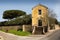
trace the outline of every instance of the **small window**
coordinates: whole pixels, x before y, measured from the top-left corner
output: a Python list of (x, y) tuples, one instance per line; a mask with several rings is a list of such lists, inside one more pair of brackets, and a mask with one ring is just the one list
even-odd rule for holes
[(41, 15), (41, 10), (38, 10), (39, 15)]

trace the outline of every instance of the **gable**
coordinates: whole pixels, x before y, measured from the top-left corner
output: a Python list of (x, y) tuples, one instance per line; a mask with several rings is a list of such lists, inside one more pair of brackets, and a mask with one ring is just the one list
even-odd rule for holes
[(33, 10), (35, 8), (40, 6), (41, 7), (48, 9), (49, 8), (41, 4), (39, 4), (35, 6), (31, 9)]

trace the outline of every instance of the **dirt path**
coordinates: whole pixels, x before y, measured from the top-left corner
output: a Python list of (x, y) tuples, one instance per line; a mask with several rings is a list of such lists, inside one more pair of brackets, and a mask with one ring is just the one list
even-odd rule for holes
[(19, 36), (8, 33), (7, 33), (0, 31), (0, 37), (1, 35), (4, 39), (5, 40), (38, 40), (44, 36), (41, 36), (41, 35), (37, 37), (35, 36), (36, 37), (30, 36)]

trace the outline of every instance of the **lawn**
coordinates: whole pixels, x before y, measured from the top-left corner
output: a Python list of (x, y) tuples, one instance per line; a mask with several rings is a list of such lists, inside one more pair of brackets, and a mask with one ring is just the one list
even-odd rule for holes
[(24, 32), (20, 30), (19, 31), (13, 30), (9, 30), (8, 33), (10, 33), (20, 36), (27, 36), (32, 34), (29, 32)]

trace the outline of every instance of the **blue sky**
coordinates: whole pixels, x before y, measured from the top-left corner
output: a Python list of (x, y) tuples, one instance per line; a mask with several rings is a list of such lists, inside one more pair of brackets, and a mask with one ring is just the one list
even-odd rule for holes
[(32, 7), (33, 7), (38, 4), (42, 4), (46, 6), (51, 9), (56, 13), (58, 21), (60, 21), (60, 0), (0, 0), (0, 21), (4, 21), (4, 19), (2, 17), (4, 11), (6, 10), (10, 10), (14, 9), (17, 10), (15, 9), (20, 10), (21, 10), (25, 11), (30, 14), (32, 13)]

